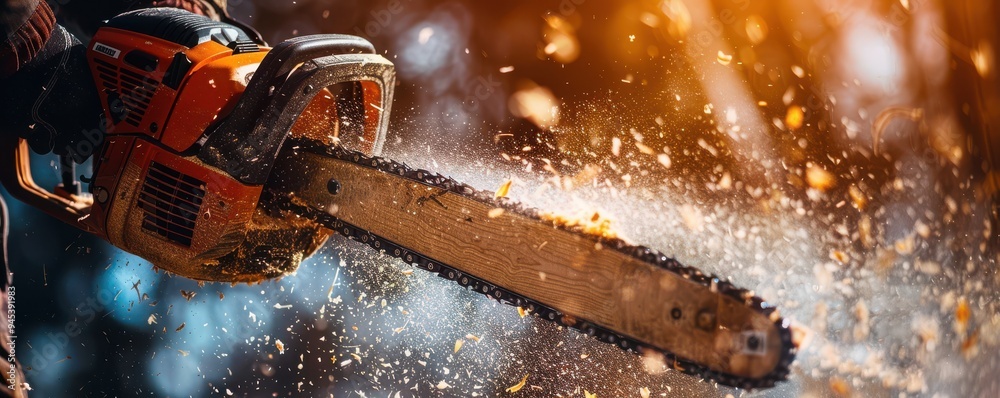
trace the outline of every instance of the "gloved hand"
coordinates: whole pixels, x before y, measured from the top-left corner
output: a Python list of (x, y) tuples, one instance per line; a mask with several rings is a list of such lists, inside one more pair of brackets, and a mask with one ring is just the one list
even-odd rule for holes
[(0, 121), (3, 134), (16, 134), (28, 140), (29, 146), (38, 153), (74, 154), (76, 145), (99, 128), (102, 110), (85, 55), (85, 47), (61, 26), (56, 26), (42, 50), (29, 62), (12, 75), (0, 81)]
[[(80, 164), (95, 152), (104, 139), (103, 113), (98, 95), (86, 58), (86, 46), (61, 26), (55, 25), (48, 40), (26, 65), (24, 59), (4, 58), (4, 64), (13, 60), (16, 73), (0, 80), (0, 134), (15, 134), (27, 140), (32, 150), (39, 153), (52, 153), (70, 156)], [(138, 7), (156, 6), (181, 8), (216, 19), (225, 18), (226, 0), (148, 0)], [(40, 14), (31, 17), (51, 24), (51, 12), (43, 2), (38, 4)], [(4, 7), (33, 8), (30, 1), (3, 2)], [(12, 19), (26, 10), (10, 10)], [(37, 41), (44, 40), (44, 32), (35, 32), (39, 37), (31, 37)]]

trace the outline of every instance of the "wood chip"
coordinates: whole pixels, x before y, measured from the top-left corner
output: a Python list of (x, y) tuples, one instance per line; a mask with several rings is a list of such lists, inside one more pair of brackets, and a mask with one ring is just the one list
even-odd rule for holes
[(518, 384), (512, 386), (507, 388), (506, 391), (512, 393), (514, 393), (522, 389), (526, 384), (526, 382), (530, 374), (526, 374), (521, 380)]
[(839, 250), (833, 249), (830, 253), (830, 258), (842, 264), (846, 264), (850, 261), (850, 257), (845, 253)]
[(666, 154), (665, 153), (661, 153), (657, 155), (657, 160), (662, 166), (666, 168), (670, 168), (671, 166), (671, 161), (670, 157)]
[(960, 334), (965, 334), (969, 322), (971, 317), (971, 311), (968, 300), (964, 297), (960, 297), (955, 312), (955, 331)]
[(465, 340), (461, 339), (457, 339), (455, 343), (453, 352), (456, 353), (461, 349), (464, 344)]
[(819, 191), (824, 192), (836, 185), (836, 177), (831, 173), (817, 165), (810, 165), (806, 171), (806, 180), (809, 186)]
[(911, 234), (894, 242), (894, 248), (898, 254), (904, 255), (908, 255), (913, 253), (916, 244), (914, 236)]
[(700, 232), (704, 230), (704, 226), (705, 218), (700, 210), (692, 205), (686, 204), (681, 206), (679, 210), (683, 221), (686, 227), (693, 232)]
[(277, 349), (278, 349), (280, 354), (283, 354), (285, 349), (284, 345), (283, 344), (280, 339), (276, 339), (275, 341), (275, 345)]
[(830, 389), (838, 396), (849, 396), (850, 392), (850, 388), (846, 381), (838, 377), (832, 377), (829, 382)]
[(509, 179), (503, 183), (495, 192), (494, 198), (502, 198), (507, 197), (509, 191), (513, 181)]
[(638, 142), (635, 144), (639, 151), (644, 154), (651, 155), (655, 153), (653, 149), (648, 146)]
[(649, 398), (651, 393), (650, 394), (650, 390), (646, 387), (642, 387), (641, 389), (640, 387), (640, 397), (643, 398)]
[(589, 391), (585, 390), (584, 389), (585, 397), (586, 398), (597, 398), (597, 394), (595, 393), (590, 393)]
[(408, 323), (408, 319), (405, 323), (404, 321), (404, 325), (395, 329), (394, 329), (393, 333), (396, 334), (400, 333), (404, 330)]
[(850, 197), (855, 208), (859, 210), (864, 210), (867, 205), (868, 201), (867, 197), (856, 185), (851, 185), (848, 189), (848, 193)]
[(793, 131), (801, 128), (804, 120), (804, 114), (803, 110), (800, 106), (794, 105), (787, 109), (786, 114), (785, 120), (785, 124), (788, 128), (788, 129)]
[(717, 60), (720, 64), (724, 66), (729, 65), (732, 60), (733, 56), (729, 54), (725, 54), (721, 49), (717, 53)]
[(859, 237), (861, 242), (864, 247), (869, 248), (874, 247), (875, 243), (875, 238), (873, 234), (873, 229), (871, 219), (868, 215), (862, 214), (860, 219), (858, 222), (858, 227)]
[(961, 348), (961, 353), (966, 359), (970, 359), (974, 357), (978, 354), (978, 344), (979, 334), (978, 330), (972, 332), (969, 336), (962, 341)]

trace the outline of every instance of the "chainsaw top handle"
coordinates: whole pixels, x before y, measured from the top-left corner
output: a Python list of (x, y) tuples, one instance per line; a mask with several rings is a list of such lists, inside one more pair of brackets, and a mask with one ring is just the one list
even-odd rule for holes
[(288, 135), (292, 126), (312, 99), (325, 88), (340, 83), (356, 81), (362, 83), (364, 94), (365, 130), (378, 138), (368, 150), (374, 154), (380, 151), (388, 119), (394, 80), (394, 70), (391, 62), (376, 54), (373, 45), (363, 38), (346, 35), (324, 34), (299, 37), (282, 42), (270, 50), (253, 75), (246, 89), (230, 114), (208, 131), (202, 140), (203, 145), (197, 156), (207, 164), (223, 170), (244, 184), (261, 185), (266, 182), (281, 147)]

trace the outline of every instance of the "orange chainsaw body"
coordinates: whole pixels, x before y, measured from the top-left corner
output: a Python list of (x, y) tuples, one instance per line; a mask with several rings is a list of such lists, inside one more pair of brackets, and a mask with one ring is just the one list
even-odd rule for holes
[[(74, 155), (94, 158), (94, 173), (89, 186), (90, 195), (71, 195), (57, 188), (53, 194), (34, 186), (26, 162), (27, 151), (24, 142), (4, 151), (14, 151), (19, 164), (4, 174), (4, 184), (18, 197), (129, 252), (149, 260), (156, 267), (202, 281), (255, 282), (287, 274), (324, 242), (329, 232), (310, 222), (267, 212), (258, 207), (272, 161), (258, 157), (276, 157), (282, 141), (288, 137), (303, 137), (329, 143), (338, 137), (338, 99), (326, 88), (301, 98), (301, 105), (273, 104), (275, 98), (287, 98), (279, 88), (298, 73), (297, 69), (344, 68), (336, 58), (337, 43), (361, 38), (316, 36), (271, 49), (257, 44), (239, 28), (173, 9), (146, 9), (113, 18), (97, 32), (87, 48), (88, 62), (104, 108), (104, 129), (93, 134), (93, 147), (79, 144)], [(391, 98), (391, 62), (378, 77), (357, 83), (364, 99), (384, 106)], [(384, 136), (384, 115), (366, 114), (361, 142), (375, 143), (359, 150), (376, 152)], [(261, 82), (251, 83), (264, 62), (270, 76), (259, 76)], [(290, 122), (277, 129), (271, 121), (278, 117)], [(245, 154), (267, 147), (267, 153), (256, 157)], [(321, 57), (332, 58), (323, 63), (302, 64)], [(283, 51), (269, 57), (270, 50)], [(248, 86), (256, 87), (250, 96)]]

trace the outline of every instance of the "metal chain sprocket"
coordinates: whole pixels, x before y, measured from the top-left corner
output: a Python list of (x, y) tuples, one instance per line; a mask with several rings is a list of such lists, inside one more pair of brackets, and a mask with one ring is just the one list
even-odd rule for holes
[(773, 315), (776, 309), (748, 290), (737, 287), (718, 277), (681, 264), (676, 260), (648, 247), (633, 245), (621, 239), (596, 236), (543, 219), (540, 211), (507, 198), (495, 198), (493, 193), (477, 189), (448, 177), (425, 170), (411, 168), (402, 163), (379, 157), (367, 156), (359, 152), (306, 140), (294, 140), (286, 143), (286, 147), (296, 152), (307, 152), (356, 164), (360, 166), (399, 176), (418, 183), (457, 194), (473, 200), (549, 224), (591, 240), (598, 244), (673, 273), (741, 302), (752, 310), (774, 319), (784, 350), (774, 370), (762, 378), (749, 378), (718, 372), (659, 348), (642, 344), (633, 339), (582, 319), (565, 315), (556, 309), (509, 291), (420, 254), (417, 250), (400, 246), (380, 236), (352, 225), (324, 212), (293, 203), (288, 194), (266, 190), (262, 202), (273, 209), (291, 212), (314, 221), (344, 236), (447, 279), (506, 304), (524, 308), (540, 318), (569, 327), (630, 352), (646, 353), (650, 350), (663, 354), (666, 364), (679, 371), (726, 385), (750, 390), (773, 387), (777, 382), (786, 380), (796, 353), (788, 321)]

